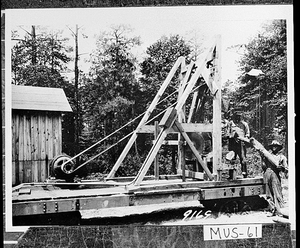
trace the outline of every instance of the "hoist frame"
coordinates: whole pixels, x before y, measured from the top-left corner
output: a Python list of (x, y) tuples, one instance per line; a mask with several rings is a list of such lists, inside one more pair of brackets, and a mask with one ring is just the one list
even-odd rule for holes
[[(137, 138), (138, 134), (150, 129), (154, 134), (154, 128), (146, 127), (146, 122), (157, 105), (161, 97), (173, 79), (177, 70), (180, 70), (180, 81), (178, 93), (178, 100), (175, 107), (168, 109), (159, 124), (160, 130), (156, 137), (152, 147), (133, 182), (134, 186), (139, 186), (144, 178), (151, 165), (154, 161), (160, 148), (163, 144), (167, 136), (171, 132), (175, 132), (179, 133), (179, 140), (185, 141), (210, 180), (220, 180), (218, 173), (221, 162), (222, 149), (221, 134), (221, 42), (221, 37), (217, 36), (214, 41), (204, 54), (198, 60), (187, 65), (184, 57), (179, 57), (172, 68), (144, 115), (115, 164), (106, 178), (108, 180), (114, 178), (115, 174)], [(189, 123), (186, 122), (187, 118), (184, 113), (185, 104), (199, 78), (204, 80), (213, 96), (213, 124), (190, 123), (195, 107), (196, 92), (194, 92), (193, 101), (188, 117)], [(213, 172), (210, 171), (198, 152), (193, 143), (186, 132), (212, 132), (213, 156)], [(182, 142), (178, 142), (178, 171), (182, 173), (183, 180), (187, 176), (196, 175), (185, 169), (185, 163), (184, 148)], [(204, 174), (198, 173), (198, 178), (204, 178)], [(156, 173), (159, 170), (155, 168)]]

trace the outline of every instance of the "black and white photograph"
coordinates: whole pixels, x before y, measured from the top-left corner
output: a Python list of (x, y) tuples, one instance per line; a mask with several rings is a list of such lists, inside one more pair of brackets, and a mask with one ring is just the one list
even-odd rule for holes
[[(5, 30), (6, 71), (5, 78), (6, 109), (5, 116), (5, 141), (6, 225), (12, 230), (21, 230), (33, 227), (54, 227), (87, 226), (122, 227), (135, 226), (148, 229), (167, 226), (203, 227), (202, 242), (250, 239), (258, 248), (266, 233), (265, 224), (288, 224), (295, 231), (295, 169), (293, 39), (293, 10), (291, 5), (196, 6), (60, 9), (12, 9), (6, 11)], [(132, 239), (122, 247), (146, 247), (133, 245)], [(60, 247), (77, 247), (65, 244), (60, 240)], [(166, 247), (153, 242), (151, 247)], [(292, 247), (281, 242), (278, 247)]]

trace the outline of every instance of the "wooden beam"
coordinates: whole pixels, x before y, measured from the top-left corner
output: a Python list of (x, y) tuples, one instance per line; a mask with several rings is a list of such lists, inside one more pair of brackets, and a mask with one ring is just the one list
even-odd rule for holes
[[(158, 155), (156, 155), (154, 161), (154, 174), (155, 180), (159, 180), (159, 166)], [(158, 121), (155, 121), (155, 123), (154, 127), (155, 127), (154, 137), (156, 140), (159, 134), (159, 132)]]
[[(212, 132), (213, 130), (213, 126), (212, 124), (196, 123), (181, 123), (183, 129), (186, 133), (199, 132)], [(142, 125), (137, 132), (140, 133), (154, 133), (155, 129), (154, 125)], [(177, 133), (179, 132), (176, 128), (172, 127), (170, 129), (170, 133)]]
[[(173, 140), (164, 140), (162, 144), (163, 145), (168, 145), (171, 146), (169, 145), (173, 146), (177, 146), (183, 141)], [(155, 144), (155, 140), (152, 140), (152, 144)], [(184, 141), (183, 143), (185, 143)]]
[[(182, 177), (182, 181), (184, 182), (186, 181), (185, 172), (185, 147), (183, 144), (183, 138), (179, 132), (178, 137), (178, 164), (177, 169), (181, 167), (182, 173), (181, 172)], [(180, 84), (178, 96), (178, 102), (180, 98), (181, 98), (184, 91), (189, 78), (192, 71), (193, 65), (190, 65), (189, 69), (189, 73), (185, 74), (185, 78), (182, 72), (180, 78)], [(182, 108), (178, 110), (178, 122), (181, 123), (185, 122), (185, 106), (184, 104)]]
[(138, 187), (128, 187), (128, 192), (131, 193), (139, 191), (143, 191), (158, 190), (174, 188), (181, 188), (198, 187), (202, 189), (207, 188), (211, 188), (216, 189), (224, 187), (246, 186), (257, 185), (264, 185), (264, 182), (263, 177), (258, 177), (256, 178), (246, 178), (234, 180), (226, 181), (192, 181), (182, 182), (177, 180), (173, 181), (168, 181), (164, 183), (160, 184), (148, 184), (142, 185)]
[(199, 92), (198, 90), (194, 92), (193, 95), (192, 103), (191, 104), (188, 118), (187, 122), (190, 123), (192, 119), (196, 105), (196, 102)]
[(95, 209), (107, 208), (116, 207), (129, 206), (129, 202), (130, 200), (128, 195), (120, 194), (119, 195), (105, 196), (88, 197), (68, 198), (61, 198), (42, 201), (15, 202), (12, 206), (12, 215), (15, 216), (29, 215), (44, 214), (56, 213), (76, 211), (82, 210)]
[[(152, 112), (155, 108), (161, 97), (170, 83), (178, 68), (181, 64), (184, 59), (184, 57), (179, 57), (173, 66), (167, 77), (157, 93), (153, 100), (142, 119), (136, 129), (137, 130), (146, 123)], [(108, 179), (113, 177), (131, 148), (137, 137), (137, 132), (135, 131), (132, 135), (121, 154), (113, 167), (107, 177)]]
[(244, 186), (240, 186), (230, 187), (219, 188), (201, 189), (200, 194), (200, 201), (203, 200), (209, 200), (216, 199), (229, 198), (238, 197), (251, 196), (260, 195), (265, 193), (265, 185), (248, 185)]
[[(77, 190), (51, 189), (51, 191), (43, 189), (43, 187), (35, 188), (31, 190), (31, 194), (36, 194), (36, 198), (26, 194), (22, 194), (17, 197), (13, 193), (12, 211), (13, 217), (17, 216), (55, 213), (77, 211), (93, 209), (97, 210), (120, 207), (129, 207), (139, 205), (146, 205), (170, 202), (184, 202), (188, 200), (207, 200), (247, 196), (251, 196), (265, 194), (265, 187), (262, 176), (261, 178), (250, 178), (231, 181), (193, 181), (183, 182), (178, 180), (174, 180), (161, 185), (156, 183), (155, 184), (136, 187), (132, 186), (103, 189), (93, 188), (95, 189)], [(18, 186), (18, 189), (22, 191), (22, 187)]]
[(220, 61), (221, 57), (221, 39), (220, 35), (217, 39), (216, 52), (214, 62), (214, 74), (212, 78), (210, 78), (210, 81), (214, 81), (215, 82), (217, 86), (217, 90), (214, 95), (213, 102), (213, 141), (212, 139), (213, 145), (213, 173), (217, 176), (217, 180), (219, 180), (221, 176), (217, 173), (221, 172), (219, 171), (222, 161), (222, 148), (221, 125), (221, 65)]

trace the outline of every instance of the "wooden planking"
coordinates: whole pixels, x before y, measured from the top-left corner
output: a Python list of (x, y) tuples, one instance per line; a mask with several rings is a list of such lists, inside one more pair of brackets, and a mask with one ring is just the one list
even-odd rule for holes
[(41, 142), (39, 146), (40, 151), (40, 158), (41, 160), (45, 160), (46, 158), (46, 128), (45, 130), (46, 124), (46, 115), (42, 115), (40, 116), (39, 117), (39, 125), (40, 133), (39, 131), (40, 137), (39, 139), (40, 141)]
[(16, 163), (17, 151), (16, 146), (18, 145), (17, 134), (16, 130), (18, 127), (17, 123), (17, 119), (16, 116), (12, 115), (12, 184), (15, 185), (17, 183), (18, 179), (18, 171), (16, 169)]
[(45, 112), (41, 113), (33, 111), (13, 111), (12, 130), (12, 138), (13, 178), (13, 185), (25, 182), (37, 182), (44, 181), (48, 176), (48, 172), (46, 158), (51, 159), (56, 155), (61, 154), (62, 148), (62, 139), (61, 135), (62, 129), (61, 120), (61, 116), (50, 112)]
[(30, 161), (20, 161), (20, 165), (22, 162), (24, 170), (24, 171), (23, 175), (24, 173), (23, 181), (26, 183), (32, 182), (33, 181), (32, 168), (32, 162)]
[(58, 154), (58, 148), (57, 150), (58, 142), (58, 124), (56, 119), (51, 119), (53, 120), (52, 123), (52, 127), (53, 143), (53, 156), (54, 158), (55, 154)]
[(49, 129), (51, 122), (50, 124), (50, 119), (46, 117), (45, 122), (45, 154), (47, 157), (47, 154), (50, 159), (52, 156), (49, 151), (51, 148), (50, 146), (49, 148), (49, 144), (51, 143), (50, 137), (51, 139), (50, 135), (50, 131)]
[(58, 141), (57, 148), (57, 152), (56, 156), (57, 155), (62, 153), (62, 117), (60, 114), (58, 117), (58, 137), (57, 135)]
[(48, 178), (48, 174), (46, 160), (41, 160), (39, 161), (40, 165), (39, 164), (40, 168), (40, 178), (41, 176), (40, 182), (43, 181), (44, 181)]
[(17, 180), (16, 167), (16, 162), (13, 161), (12, 164), (12, 185), (16, 185)]
[(15, 131), (16, 127), (16, 119), (14, 115), (12, 115), (12, 161), (15, 161), (16, 159), (15, 155), (16, 153), (16, 129)]
[(39, 117), (39, 127), (40, 133), (39, 131), (40, 139), (39, 137), (40, 142), (39, 147), (40, 165), (40, 177), (41, 177), (40, 181), (43, 181), (48, 177), (46, 161), (46, 149), (45, 151), (46, 145), (46, 133), (45, 126), (46, 116), (44, 115), (40, 116)]
[(30, 165), (32, 173), (32, 181), (35, 182), (39, 182), (39, 173), (40, 175), (39, 161), (33, 160), (35, 161), (31, 161), (31, 165)]
[[(38, 158), (39, 162), (38, 166), (39, 170), (38, 178), (38, 182), (44, 181), (45, 177), (44, 179), (42, 175), (42, 170), (46, 171), (45, 170), (42, 166), (42, 160), (45, 159), (45, 155), (43, 154), (42, 153), (42, 148), (44, 147), (43, 142), (44, 144), (44, 137), (43, 139), (44, 134), (43, 125), (43, 116), (45, 115), (39, 115), (38, 118), (38, 136), (39, 144), (37, 148), (38, 148)], [(44, 172), (43, 174), (45, 174)]]
[(33, 161), (37, 160), (38, 156), (38, 149), (39, 145), (38, 134), (38, 118), (35, 113), (34, 115), (30, 115), (30, 131), (31, 129), (30, 135), (31, 151), (30, 149), (31, 156), (31, 160)]
[(46, 138), (47, 136), (47, 152), (49, 159), (52, 159), (54, 157), (53, 148), (53, 143), (52, 126), (52, 122), (53, 122), (52, 118), (46, 118), (47, 133)]
[[(24, 169), (23, 165), (24, 155), (25, 146), (24, 141), (24, 137), (25, 123), (24, 118), (25, 120), (25, 115), (21, 115), (19, 121), (19, 130), (18, 134), (19, 138), (19, 145), (17, 148), (19, 152), (18, 157), (18, 161), (19, 163), (17, 164), (19, 169), (19, 182), (25, 182), (23, 181), (24, 175)], [(21, 161), (23, 162), (20, 162)]]
[(31, 137), (32, 129), (31, 125), (30, 120), (31, 117), (27, 115), (24, 115), (24, 134), (20, 133), (20, 135), (24, 135), (24, 149), (23, 160), (26, 161), (33, 159), (31, 157)]
[(42, 115), (41, 117), (40, 115), (40, 140), (41, 142), (39, 147), (40, 147), (40, 160), (41, 177), (41, 181), (44, 181), (48, 176), (46, 160), (46, 128), (45, 130), (46, 124), (46, 115)]

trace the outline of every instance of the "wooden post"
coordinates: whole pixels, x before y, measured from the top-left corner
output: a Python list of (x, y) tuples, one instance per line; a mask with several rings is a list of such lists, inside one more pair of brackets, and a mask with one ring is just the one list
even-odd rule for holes
[[(179, 132), (178, 135), (178, 169), (179, 167), (182, 171), (182, 181), (184, 182), (186, 181), (185, 172), (185, 165), (186, 167), (185, 158), (185, 151), (184, 140), (181, 134)], [(178, 100), (179, 100), (183, 93), (185, 88), (185, 84), (187, 83), (187, 80), (183, 80), (185, 79), (184, 74), (185, 73), (187, 79), (189, 76), (190, 75), (183, 71), (183, 69), (186, 65), (184, 60), (181, 65), (182, 73), (181, 71), (180, 78), (180, 82), (178, 94)], [(185, 121), (185, 105), (183, 105), (182, 109), (179, 110), (178, 115), (178, 122), (181, 123)], [(189, 72), (191, 72), (192, 67), (189, 67)]]
[[(157, 154), (154, 160), (154, 172), (155, 180), (159, 180), (159, 167), (158, 160), (158, 156)], [(157, 138), (159, 133), (158, 122), (159, 121), (155, 121), (154, 126), (155, 126), (154, 137), (155, 141)]]
[(189, 123), (193, 120), (192, 119), (196, 105), (196, 101), (199, 93), (198, 90), (194, 92), (192, 101), (190, 109), (188, 118), (187, 123)]
[(220, 180), (219, 169), (221, 165), (222, 161), (222, 152), (221, 129), (221, 65), (220, 61), (221, 57), (220, 58), (221, 46), (221, 38), (219, 35), (217, 38), (216, 52), (214, 62), (214, 75), (211, 79), (215, 84), (217, 88), (216, 92), (213, 99), (213, 154), (213, 174), (217, 175), (217, 180)]

